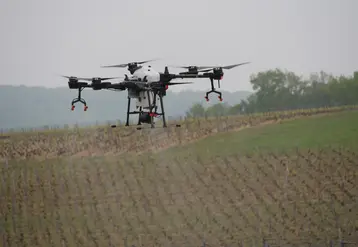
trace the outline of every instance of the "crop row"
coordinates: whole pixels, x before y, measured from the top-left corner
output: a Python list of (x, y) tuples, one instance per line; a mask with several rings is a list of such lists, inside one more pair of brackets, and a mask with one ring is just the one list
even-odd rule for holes
[(1, 184), (0, 225), (4, 226), (4, 246), (123, 246), (124, 239), (136, 246), (199, 246), (204, 239), (210, 246), (237, 246), (241, 243), (252, 247), (252, 240), (259, 241), (265, 238), (272, 242), (302, 246), (302, 240), (326, 245), (330, 239), (339, 240), (358, 241), (358, 179), (357, 175), (358, 154), (348, 150), (338, 149), (298, 152), (294, 155), (279, 154), (244, 156), (215, 157), (205, 161), (196, 156), (178, 157), (167, 160), (160, 160), (152, 158), (138, 162), (129, 159), (119, 160), (109, 157), (78, 161), (74, 163), (69, 159), (63, 159), (53, 163), (43, 162), (33, 164), (8, 166), (4, 162), (1, 168), (2, 179)]
[(344, 107), (324, 108), (279, 112), (272, 112), (250, 115), (231, 117), (222, 117), (206, 119), (188, 119), (181, 123), (183, 128), (169, 127), (165, 129), (144, 129), (139, 131), (134, 128), (119, 127), (118, 129), (113, 129), (109, 127), (103, 128), (74, 129), (73, 131), (20, 133), (11, 135), (9, 139), (5, 140), (0, 140), (0, 160), (9, 159), (27, 159), (34, 158), (43, 159), (64, 156), (70, 156), (83, 153), (96, 154), (114, 153), (117, 154), (131, 152), (131, 151), (138, 152), (160, 149), (198, 139), (217, 132), (231, 131), (268, 122), (277, 121), (312, 115), (330, 113), (348, 110), (356, 110), (357, 106), (348, 106)]

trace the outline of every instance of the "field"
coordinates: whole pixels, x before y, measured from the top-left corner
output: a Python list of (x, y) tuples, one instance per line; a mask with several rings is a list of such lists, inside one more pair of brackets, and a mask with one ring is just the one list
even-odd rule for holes
[(358, 112), (355, 107), (344, 108), (317, 109), (205, 120), (187, 120), (181, 128), (145, 130), (104, 128), (36, 133), (11, 133), (9, 139), (1, 140), (0, 222), (3, 246), (126, 246), (195, 246), (203, 246), (204, 241), (209, 246), (263, 246), (264, 241), (272, 246), (308, 246), (310, 242), (318, 246), (329, 246), (331, 240), (336, 247), (342, 241), (358, 244)]

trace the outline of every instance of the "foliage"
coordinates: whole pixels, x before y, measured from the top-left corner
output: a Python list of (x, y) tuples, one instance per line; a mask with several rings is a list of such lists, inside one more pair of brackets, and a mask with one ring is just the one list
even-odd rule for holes
[(204, 117), (205, 115), (205, 109), (202, 104), (198, 103), (195, 103), (189, 110), (186, 114), (188, 118), (189, 117), (197, 118), (200, 117)]
[(240, 104), (239, 104), (232, 106), (226, 103), (217, 103), (205, 108), (202, 103), (196, 103), (186, 112), (186, 117), (194, 118), (211, 117), (225, 116), (232, 115), (236, 115), (242, 113)]
[[(206, 110), (206, 115), (210, 116), (223, 115), (235, 115), (245, 113), (291, 110), (296, 109), (302, 109), (337, 106), (350, 105), (358, 104), (358, 72), (354, 72), (354, 76), (341, 76), (335, 77), (324, 72), (316, 73), (311, 74), (307, 80), (290, 71), (276, 69), (261, 72), (251, 75), (250, 81), (255, 93), (250, 95), (247, 99), (243, 99), (240, 103), (231, 106), (226, 104), (217, 103)], [(188, 110), (190, 114), (192, 109)]]
[(322, 71), (319, 73), (311, 74), (307, 80), (292, 72), (276, 69), (262, 72), (252, 75), (250, 80), (256, 94), (250, 96), (245, 102), (246, 106), (246, 112), (257, 112), (277, 110), (302, 109), (321, 107), (327, 107), (345, 105), (352, 105), (358, 103), (358, 72), (355, 72), (353, 76), (340, 76), (336, 77)]

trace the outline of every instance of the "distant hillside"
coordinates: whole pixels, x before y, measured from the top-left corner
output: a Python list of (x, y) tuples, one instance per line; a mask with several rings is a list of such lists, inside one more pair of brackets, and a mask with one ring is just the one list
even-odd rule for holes
[[(83, 112), (83, 106), (78, 103), (74, 112), (70, 111), (71, 100), (77, 96), (77, 92), (64, 87), (60, 88), (30, 87), (20, 86), (0, 86), (0, 129), (17, 128), (26, 128), (57, 125), (63, 126), (65, 124), (84, 124), (103, 123), (107, 121), (125, 120), (127, 100), (127, 92), (98, 91), (88, 90), (83, 91), (83, 97), (87, 102), (89, 108), (87, 112)], [(167, 117), (174, 117), (183, 116), (188, 109), (196, 102), (201, 102), (205, 105), (210, 105), (219, 101), (213, 94), (211, 103), (204, 100), (205, 91), (188, 91), (176, 93), (168, 91), (167, 95), (164, 100)], [(239, 103), (241, 99), (245, 99), (252, 93), (247, 91), (229, 92), (223, 91), (223, 95), (224, 101), (231, 105)]]

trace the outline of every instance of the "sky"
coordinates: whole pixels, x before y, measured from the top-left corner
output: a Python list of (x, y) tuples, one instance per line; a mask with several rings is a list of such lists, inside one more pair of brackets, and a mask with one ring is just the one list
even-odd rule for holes
[[(67, 81), (57, 75), (62, 74), (82, 77), (105, 76), (119, 76), (129, 72), (125, 69), (109, 68), (99, 68), (103, 65), (124, 63), (159, 58), (159, 60), (150, 64), (155, 70), (164, 71), (165, 65), (226, 65), (250, 61), (250, 64), (226, 71), (221, 85), (223, 90), (233, 91), (244, 90), (251, 91), (250, 76), (261, 71), (277, 68), (293, 71), (300, 75), (307, 75), (312, 72), (326, 71), (335, 75), (351, 75), (358, 67), (358, 0), (179, 0), (96, 0), (30, 0), (0, 0), (0, 71), (2, 78), (0, 85), (19, 85), (52, 87), (67, 86)], [(210, 88), (209, 80), (200, 79), (190, 86), (178, 86), (177, 90), (187, 89), (198, 90), (205, 90)], [(169, 67), (172, 73), (180, 70)]]

